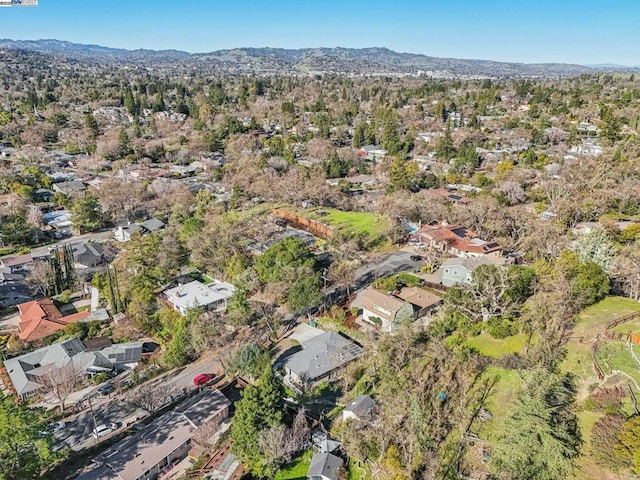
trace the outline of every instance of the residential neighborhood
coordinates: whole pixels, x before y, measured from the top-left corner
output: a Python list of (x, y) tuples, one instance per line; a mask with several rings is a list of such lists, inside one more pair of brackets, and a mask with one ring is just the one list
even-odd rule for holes
[[(246, 4), (201, 5), (194, 11), (170, 2), (75, 3), (72, 7), (52, 0), (30, 8), (1, 8), (7, 37), (27, 38), (50, 17), (50, 32), (84, 41), (0, 39), (0, 479), (15, 480), (441, 480), (626, 480), (640, 476), (640, 92), (637, 68), (618, 65), (602, 54), (611, 34), (624, 39), (607, 56), (636, 44), (633, 26), (618, 22), (614, 33), (580, 26), (591, 16), (611, 23), (621, 10), (617, 5), (556, 5), (552, 20), (545, 6), (452, 5), (314, 5), (254, 7)], [(312, 47), (334, 28), (348, 29), (343, 38), (378, 38), (391, 48)], [(480, 54), (490, 40), (508, 61), (432, 57), (424, 39), (439, 32), (441, 52)], [(624, 16), (631, 22), (639, 13), (630, 5)], [(510, 33), (486, 25), (508, 22)], [(571, 60), (576, 50), (594, 62)], [(625, 61), (640, 66), (632, 48)], [(552, 44), (561, 37), (575, 49)]]

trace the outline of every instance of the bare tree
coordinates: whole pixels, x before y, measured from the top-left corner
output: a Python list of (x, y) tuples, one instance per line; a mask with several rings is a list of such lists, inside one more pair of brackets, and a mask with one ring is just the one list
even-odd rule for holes
[(49, 288), (50, 272), (50, 267), (46, 261), (36, 261), (33, 268), (32, 268), (26, 278), (26, 282), (30, 289), (38, 296), (47, 296)]
[(204, 448), (209, 449), (214, 446), (214, 442), (212, 442), (214, 436), (218, 431), (221, 423), (219, 419), (212, 419), (196, 429), (192, 438), (194, 442)]
[(279, 464), (289, 462), (297, 452), (303, 450), (307, 447), (309, 442), (310, 430), (304, 409), (300, 409), (296, 415), (290, 429), (281, 424), (262, 431), (259, 438), (259, 445), (261, 450), (272, 464)]
[(65, 402), (69, 395), (76, 390), (82, 380), (82, 375), (80, 370), (73, 365), (72, 359), (65, 365), (60, 367), (50, 366), (42, 375), (38, 376), (38, 383), (42, 386), (42, 390), (46, 393), (54, 397), (59, 403), (61, 412), (64, 412)]
[(167, 405), (171, 402), (173, 396), (177, 394), (177, 390), (173, 387), (162, 383), (143, 385), (130, 393), (127, 397), (125, 401), (130, 406), (142, 409), (148, 413), (152, 414), (161, 408)]

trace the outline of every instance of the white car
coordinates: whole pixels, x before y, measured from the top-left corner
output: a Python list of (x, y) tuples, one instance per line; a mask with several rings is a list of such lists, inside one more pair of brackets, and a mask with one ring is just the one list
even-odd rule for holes
[(104, 424), (98, 425), (96, 429), (92, 432), (93, 438), (97, 439), (108, 434), (113, 432), (114, 431), (118, 428), (117, 424), (113, 423), (107, 423), (109, 424)]

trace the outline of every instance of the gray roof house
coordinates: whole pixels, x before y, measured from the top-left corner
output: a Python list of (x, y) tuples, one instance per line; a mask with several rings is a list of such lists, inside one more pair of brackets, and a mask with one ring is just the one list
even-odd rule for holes
[(5, 360), (4, 365), (15, 389), (17, 394), (25, 398), (38, 392), (42, 388), (38, 378), (53, 368), (61, 368), (68, 367), (82, 374), (90, 375), (133, 367), (142, 359), (143, 342), (136, 342), (117, 344), (98, 350), (89, 350), (79, 338), (74, 338), (38, 349), (23, 355)]
[(72, 245), (74, 261), (77, 267), (84, 268), (91, 268), (102, 264), (104, 259), (103, 255), (104, 253), (104, 247), (102, 244), (94, 243), (78, 243)]
[(166, 299), (181, 315), (185, 315), (188, 310), (192, 308), (201, 308), (207, 311), (214, 310), (224, 310), (235, 291), (235, 287), (231, 283), (215, 281), (207, 286), (199, 281), (195, 280), (193, 281), (164, 291), (164, 295)]
[(86, 185), (82, 181), (76, 180), (72, 180), (53, 184), (53, 190), (61, 193), (68, 196), (71, 195), (76, 194), (85, 190), (86, 190)]
[(442, 278), (442, 284), (447, 287), (462, 283), (469, 284), (472, 279), (472, 272), (482, 265), (503, 265), (505, 260), (500, 257), (495, 258), (489, 257), (475, 257), (473, 258), (451, 258), (444, 261), (440, 267)]
[(307, 480), (339, 480), (339, 470), (343, 467), (344, 462), (341, 458), (329, 453), (317, 453), (312, 457), (307, 474)]
[(142, 431), (120, 442), (94, 459), (94, 467), (79, 476), (77, 480), (155, 480), (174, 464), (187, 456), (198, 429), (212, 425), (216, 428), (227, 417), (231, 403), (219, 390), (205, 390), (200, 394), (161, 416)]
[(358, 395), (345, 408), (342, 413), (343, 422), (350, 419), (357, 420), (364, 420), (371, 417), (376, 404), (372, 397), (368, 395)]
[(117, 241), (125, 243), (131, 240), (131, 236), (136, 233), (145, 234), (154, 232), (164, 228), (167, 224), (156, 218), (152, 218), (144, 222), (125, 225), (116, 227), (114, 230), (114, 237)]
[(337, 332), (329, 331), (313, 338), (302, 344), (303, 349), (286, 358), (283, 363), (284, 368), (291, 380), (299, 385), (303, 385), (307, 382), (314, 382), (328, 376), (335, 370), (362, 355), (364, 349), (347, 337)]

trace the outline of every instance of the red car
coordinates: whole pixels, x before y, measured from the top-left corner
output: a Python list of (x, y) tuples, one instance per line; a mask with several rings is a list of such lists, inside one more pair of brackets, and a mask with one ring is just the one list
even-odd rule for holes
[(205, 385), (211, 381), (215, 376), (216, 375), (210, 374), (199, 374), (193, 379), (194, 386), (199, 387)]

